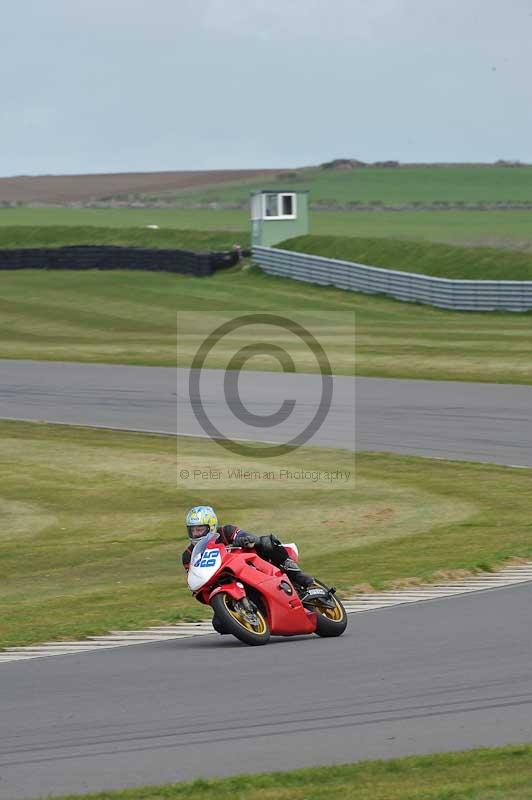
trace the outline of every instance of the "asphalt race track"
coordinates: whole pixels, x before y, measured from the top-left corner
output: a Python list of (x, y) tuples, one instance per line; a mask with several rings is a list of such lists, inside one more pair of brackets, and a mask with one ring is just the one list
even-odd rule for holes
[(210, 776), (281, 769), (518, 742), (532, 742), (532, 644), (530, 634), (531, 583), (515, 587), (353, 615), (345, 635), (335, 641), (313, 637), (274, 639), (264, 648), (251, 648), (215, 635), (93, 653), (10, 663), (0, 667), (0, 799), (8, 800), (39, 795), (89, 791)]
[[(0, 665), (0, 800), (99, 790), (220, 775), (264, 771), (532, 741), (532, 640), (530, 634), (531, 584), (351, 615), (347, 633), (336, 641), (315, 637), (275, 638), (264, 648), (248, 648), (229, 638), (216, 635)], [(532, 466), (532, 387), (335, 378), (331, 413), (308, 444), (389, 451)], [(0, 416), (187, 434), (203, 433), (191, 412), (186, 371), (168, 369), (5, 361), (0, 362)], [(229, 436), (276, 441), (299, 431), (312, 415), (319, 378), (263, 373), (243, 373), (240, 379), (242, 402), (260, 416), (278, 409), (280, 397), (296, 398), (295, 412), (282, 430), (256, 429), (235, 420), (223, 397), (222, 372), (205, 372), (200, 395), (206, 412)], [(356, 416), (352, 411), (356, 384)]]
[[(416, 454), (424, 456), (494, 462), (519, 466), (532, 466), (532, 386), (335, 377), (332, 405), (324, 423), (309, 441), (309, 445)], [(2, 360), (0, 364), (0, 417), (94, 425), (206, 436), (192, 412), (188, 386), (188, 371), (167, 368), (77, 364)], [(223, 370), (205, 370), (201, 377), (200, 394), (206, 412), (224, 435), (258, 441), (285, 441), (302, 430), (313, 416), (321, 389), (320, 376), (242, 371), (239, 381), (240, 396), (245, 407), (257, 415), (268, 415), (278, 409), (283, 398), (296, 399), (296, 407), (284, 424), (268, 429), (237, 420), (224, 398)]]

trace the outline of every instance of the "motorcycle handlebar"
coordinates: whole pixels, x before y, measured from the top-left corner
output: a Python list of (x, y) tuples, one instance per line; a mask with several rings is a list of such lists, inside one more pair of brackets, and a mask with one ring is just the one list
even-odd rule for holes
[(247, 550), (254, 549), (255, 545), (255, 543), (254, 542), (251, 546), (245, 547), (244, 547), (240, 545), (227, 545), (226, 548), (229, 552), (230, 551), (237, 549), (242, 550)]

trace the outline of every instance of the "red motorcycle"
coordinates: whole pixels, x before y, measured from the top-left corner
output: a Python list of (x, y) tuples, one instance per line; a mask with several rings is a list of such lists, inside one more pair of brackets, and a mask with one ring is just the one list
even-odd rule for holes
[[(339, 636), (346, 630), (347, 614), (342, 604), (336, 596), (334, 587), (328, 588), (317, 581), (309, 588), (299, 590), (279, 568), (261, 558), (253, 551), (217, 542), (218, 533), (211, 533), (197, 541), (192, 553), (188, 577), (188, 585), (198, 601), (211, 606), (215, 614), (213, 625), (218, 632), (231, 634), (244, 643), (252, 645), (266, 644), (272, 634), (286, 636), (317, 633), (321, 637)], [(285, 546), (291, 558), (298, 560), (297, 547), (292, 544)]]

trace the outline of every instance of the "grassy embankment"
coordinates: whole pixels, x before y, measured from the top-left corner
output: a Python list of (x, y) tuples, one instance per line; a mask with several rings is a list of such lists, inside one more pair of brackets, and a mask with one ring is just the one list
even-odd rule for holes
[(465, 248), (436, 243), (351, 237), (313, 236), (308, 235), (290, 239), (277, 245), (279, 248), (380, 267), (447, 278), (487, 280), (532, 280), (532, 253), (503, 251), (491, 248)]
[[(408, 212), (378, 211), (359, 212), (339, 211), (312, 211), (310, 217), (310, 234), (317, 235), (350, 236), (425, 240), (461, 245), (497, 247), (507, 249), (532, 250), (532, 211), (430, 211)], [(17, 208), (13, 209), (0, 209), (0, 227), (25, 226), (59, 226), (127, 228), (157, 224), (164, 228), (227, 231), (229, 245), (235, 241), (243, 246), (249, 235), (249, 212), (245, 210), (207, 209), (117, 209)]]
[[(346, 590), (369, 584), (377, 588), (396, 583), (430, 580), (456, 570), (486, 570), (513, 557), (532, 556), (530, 509), (532, 478), (529, 472), (497, 466), (372, 454), (357, 454), (355, 475), (353, 452), (306, 447), (282, 458), (246, 460), (244, 468), (261, 472), (260, 478), (245, 481), (227, 470), (242, 466), (242, 459), (231, 455), (210, 440), (183, 438), (167, 437), (5, 421), (0, 423), (0, 510), (2, 517), (0, 548), (2, 568), (0, 642), (1, 647), (72, 638), (182, 619), (205, 618), (205, 610), (191, 598), (181, 573), (180, 554), (185, 542), (181, 522), (175, 513), (208, 497), (227, 522), (239, 522), (258, 532), (276, 531), (282, 538), (297, 536), (306, 569)], [(280, 474), (279, 469), (350, 472), (350, 479), (331, 482)], [(220, 472), (219, 477), (196, 476), (194, 470), (209, 467)], [(314, 524), (301, 528), (301, 507)], [(331, 543), (341, 542), (341, 564)], [(190, 471), (189, 479), (177, 478), (183, 468)], [(261, 475), (265, 469), (274, 473), (273, 478)]]
[[(181, 230), (170, 227), (155, 229), (144, 227), (99, 226), (87, 224), (83, 226), (67, 225), (24, 225), (0, 226), (0, 248), (32, 248), (83, 245), (113, 245), (148, 248), (186, 249), (200, 252), (205, 251), (228, 250), (233, 242), (229, 232), (222, 230)], [(239, 234), (238, 242), (243, 248), (249, 245), (249, 234)]]
[[(383, 761), (362, 762), (357, 764), (305, 769), (288, 772), (226, 778), (113, 791), (83, 795), (83, 800), (213, 800), (330, 800), (335, 797), (344, 800), (532, 800), (532, 745), (511, 745), (506, 747), (412, 757)], [(70, 795), (56, 800), (81, 800), (81, 796)]]
[[(202, 309), (179, 339), (180, 366), (189, 364), (201, 337), (220, 323), (220, 308), (233, 315), (261, 311), (298, 317), (323, 344), (336, 373), (390, 377), (485, 381), (532, 384), (532, 328), (530, 314), (445, 312), (426, 306), (415, 306), (384, 298), (307, 285), (285, 279), (266, 276), (258, 271), (233, 269), (204, 279), (173, 275), (132, 272), (4, 272), (0, 274), (0, 352), (3, 357), (172, 366), (176, 364), (176, 312)], [(281, 331), (274, 340), (299, 357), (298, 371), (316, 372), (316, 362), (306, 347)], [(208, 361), (208, 366), (224, 368), (241, 343), (236, 334), (225, 338)], [(273, 359), (256, 357), (247, 362), (247, 368), (272, 370), (279, 367)], [(356, 330), (356, 345), (353, 349), (353, 316)]]
[[(503, 280), (530, 280), (532, 276), (532, 254), (485, 248), (467, 248), (422, 241), (408, 241), (379, 238), (316, 236), (309, 235), (290, 239), (279, 244), (281, 248), (378, 266), (445, 277)], [(31, 247), (55, 247), (68, 245), (105, 244), (155, 248), (179, 248), (199, 251), (212, 250), (227, 250), (232, 242), (228, 231), (200, 231), (169, 228), (158, 229), (85, 226), (0, 226), (0, 248)], [(240, 233), (238, 237), (240, 246), (249, 247), (249, 234)]]

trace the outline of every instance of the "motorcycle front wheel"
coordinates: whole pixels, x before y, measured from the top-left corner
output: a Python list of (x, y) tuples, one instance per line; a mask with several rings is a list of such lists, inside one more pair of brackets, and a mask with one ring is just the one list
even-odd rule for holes
[[(348, 621), (347, 614), (343, 605), (339, 599), (332, 593), (329, 598), (334, 604), (332, 608), (327, 605), (323, 605), (317, 602), (312, 605), (312, 610), (316, 612), (317, 621), (316, 628), (316, 634), (322, 637), (336, 637), (343, 634), (347, 626)], [(323, 584), (316, 582), (316, 586), (326, 588)]]
[(227, 592), (221, 592), (212, 598), (211, 604), (216, 616), (220, 620), (225, 631), (231, 634), (244, 643), (251, 645), (262, 645), (267, 643), (271, 637), (267, 619), (261, 610), (255, 604), (252, 611), (247, 610), (240, 601), (235, 601)]

